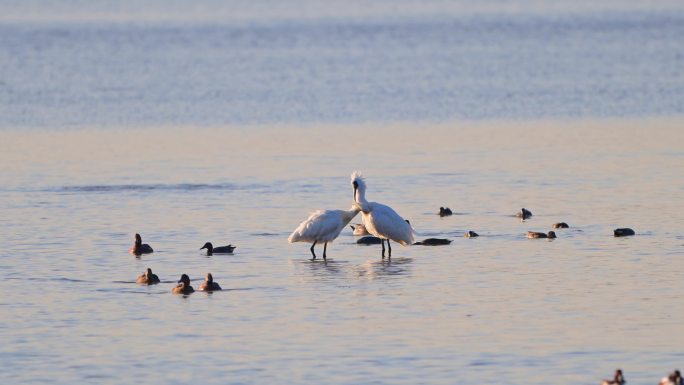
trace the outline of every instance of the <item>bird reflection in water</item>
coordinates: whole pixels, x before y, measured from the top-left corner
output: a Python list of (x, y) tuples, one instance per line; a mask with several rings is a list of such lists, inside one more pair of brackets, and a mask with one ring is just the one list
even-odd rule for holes
[(360, 265), (355, 266), (355, 273), (358, 278), (372, 280), (390, 278), (401, 276), (407, 276), (411, 275), (413, 258), (396, 258), (392, 259), (389, 259), (377, 261), (370, 261)]
[(340, 277), (344, 276), (345, 267), (348, 266), (348, 262), (340, 262), (329, 259), (327, 260), (309, 260), (303, 261), (308, 267), (312, 277), (318, 281), (330, 281), (339, 279)]

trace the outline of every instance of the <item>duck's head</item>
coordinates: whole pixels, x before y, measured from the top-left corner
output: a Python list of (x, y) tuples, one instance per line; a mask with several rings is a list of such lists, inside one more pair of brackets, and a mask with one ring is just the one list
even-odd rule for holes
[(188, 275), (183, 273), (178, 283), (182, 283), (185, 286), (189, 286), (190, 284), (190, 280)]
[(145, 275), (149, 278), (150, 277), (154, 274), (153, 273), (151, 269), (152, 268), (147, 268)]
[(549, 231), (547, 235), (549, 239), (550, 238), (556, 238), (556, 235), (554, 231)]
[(617, 369), (614, 376), (614, 381), (620, 384), (624, 382), (624, 377), (622, 372), (621, 369)]
[(142, 239), (140, 235), (141, 234), (136, 233), (135, 236), (135, 244), (138, 245), (142, 244)]
[(200, 249), (200, 250), (205, 249), (209, 250), (209, 251), (213, 250), (213, 246), (211, 242), (206, 242)]
[(207, 283), (212, 283), (213, 281), (213, 277), (211, 273), (207, 273), (205, 279)]

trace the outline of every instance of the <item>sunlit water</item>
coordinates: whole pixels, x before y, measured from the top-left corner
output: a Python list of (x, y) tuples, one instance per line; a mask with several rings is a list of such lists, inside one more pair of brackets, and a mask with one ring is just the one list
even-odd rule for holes
[[(681, 121), (648, 120), (569, 123), (481, 124), (283, 127), (244, 131), (237, 129), (171, 129), (3, 133), (1, 195), (3, 247), (0, 269), (3, 378), (12, 383), (44, 382), (69, 384), (77, 382), (242, 383), (546, 383), (549, 376), (558, 384), (595, 383), (620, 366), (631, 383), (648, 383), (682, 363), (684, 338), (681, 332), (684, 254), (684, 157)], [(287, 244), (287, 235), (315, 208), (348, 208), (353, 197), (348, 174), (356, 168), (366, 173), (369, 199), (390, 204), (411, 221), (421, 237), (442, 237), (454, 240), (448, 247), (394, 247), (392, 262), (380, 259), (380, 246), (357, 246), (350, 229), (328, 248), (329, 262), (309, 262), (308, 244)], [(213, 294), (195, 293), (186, 298), (169, 292), (182, 272), (190, 275), (196, 288), (209, 270), (226, 290)], [(558, 220), (571, 224), (555, 241), (525, 239), (526, 230), (546, 231)], [(238, 245), (234, 255), (203, 256), (198, 249), (205, 241)], [(138, 259), (126, 252), (136, 231), (156, 252)], [(149, 266), (161, 277), (161, 285), (139, 287), (133, 280)], [(637, 237), (613, 238), (612, 229), (625, 226), (635, 228)], [(522, 206), (536, 214), (523, 224), (512, 215)], [(447, 205), (457, 215), (440, 219), (437, 208)], [(463, 239), (465, 230), (478, 231), (480, 239)]]
[[(683, 363), (684, 229), (684, 11), (680, 2), (504, 1), (469, 3), (432, 1), (267, 2), (179, 1), (116, 2), (108, 1), (0, 1), (0, 383), (319, 384), (595, 384), (622, 367), (629, 384), (652, 384)], [(287, 244), (287, 236), (314, 208), (348, 209), (353, 196), (348, 176), (355, 169), (367, 175), (367, 199), (391, 205), (416, 227), (419, 239), (436, 237), (454, 240), (446, 247), (393, 247), (393, 260), (381, 260), (379, 246), (357, 246), (349, 228), (328, 249), (329, 261), (310, 262), (309, 244)], [(189, 274), (196, 289), (209, 271), (225, 290), (213, 294), (171, 295), (171, 289), (182, 273)], [(547, 231), (558, 220), (571, 224), (554, 241), (525, 239), (526, 231)], [(206, 242), (238, 245), (234, 255), (203, 256), (199, 249)], [(139, 259), (127, 253), (137, 231), (156, 251)], [(147, 288), (133, 282), (149, 266), (163, 282)], [(617, 226), (636, 229), (635, 237), (613, 238)], [(535, 215), (523, 223), (513, 216), (523, 206)], [(449, 206), (457, 214), (444, 219), (436, 215), (440, 206)], [(476, 240), (461, 237), (467, 229), (481, 234)]]

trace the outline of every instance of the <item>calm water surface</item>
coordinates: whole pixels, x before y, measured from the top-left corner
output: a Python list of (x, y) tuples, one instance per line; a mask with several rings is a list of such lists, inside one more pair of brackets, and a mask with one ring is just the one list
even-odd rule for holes
[[(169, 383), (381, 383), (404, 384), (547, 383), (550, 376), (559, 384), (595, 383), (621, 366), (631, 384), (651, 384), (682, 363), (684, 338), (681, 332), (684, 255), (684, 156), (681, 120), (644, 120), (636, 121), (418, 124), (237, 128), (178, 128), (102, 130), (88, 129), (55, 132), (10, 130), (0, 133), (0, 202), (3, 251), (0, 261), (2, 378), (9, 383), (118, 383), (135, 381)], [(379, 247), (357, 246), (349, 229), (329, 248), (329, 262), (310, 262), (307, 244), (287, 244), (287, 235), (316, 208), (347, 208), (353, 199), (348, 174), (357, 168), (367, 175), (368, 199), (390, 204), (411, 221), (421, 237), (443, 237), (455, 240), (449, 247), (395, 247), (392, 262), (381, 260)], [(186, 298), (169, 293), (182, 272), (190, 275), (196, 288), (209, 270), (225, 290), (209, 295), (197, 292)], [(558, 220), (572, 225), (554, 241), (524, 239), (526, 230), (546, 231)], [(155, 248), (155, 253), (137, 259), (126, 252), (136, 231)], [(203, 256), (198, 249), (205, 241), (238, 246), (234, 255)], [(159, 275), (163, 283), (149, 287), (137, 286), (133, 280), (148, 266)], [(620, 225), (635, 228), (637, 237), (614, 238), (611, 231)], [(536, 214), (523, 224), (512, 216), (522, 206)], [(457, 215), (439, 219), (437, 208), (450, 206)], [(466, 229), (482, 234), (478, 239), (461, 238)]]
[[(54, 1), (0, 1), (0, 291), (0, 382), (11, 384), (53, 383), (358, 384), (596, 384), (620, 366), (630, 384), (653, 384), (676, 367), (683, 370), (684, 224), (684, 8), (681, 1), (492, 1), (482, 2), (398, 0), (327, 2), (309, 0), (263, 1)], [(367, 176), (369, 200), (389, 204), (413, 224), (420, 237), (452, 238), (450, 247), (395, 247), (392, 262), (381, 260), (379, 247), (357, 246), (349, 228), (328, 248), (329, 262), (311, 262), (307, 244), (287, 244), (287, 236), (315, 208), (347, 209), (353, 197), (348, 175), (358, 169)], [(183, 272), (190, 275), (196, 288), (208, 271), (226, 291), (174, 296), (170, 290)], [(547, 231), (558, 220), (571, 224), (555, 241), (524, 239), (525, 231)], [(138, 231), (156, 252), (138, 259), (126, 253)], [(203, 256), (199, 249), (206, 242), (238, 245), (234, 255)], [(149, 266), (161, 277), (162, 284), (144, 288), (133, 281)], [(638, 236), (614, 239), (612, 229), (632, 226)], [(523, 206), (535, 212), (524, 224), (513, 216)], [(448, 206), (457, 214), (446, 219), (436, 216), (439, 206)], [(469, 229), (482, 235), (476, 240), (461, 237)]]
[(630, 118), (684, 115), (684, 4), (680, 1), (545, 1), (497, 0), (478, 2), (417, 0), (328, 2), (305, 0), (245, 2), (206, 1), (191, 5), (176, 0), (123, 3), (112, 0), (44, 2), (28, 1), (0, 1), (0, 128), (39, 127), (54, 130), (74, 127), (163, 126), (173, 125), (212, 126), (316, 122), (347, 123), (499, 119)]

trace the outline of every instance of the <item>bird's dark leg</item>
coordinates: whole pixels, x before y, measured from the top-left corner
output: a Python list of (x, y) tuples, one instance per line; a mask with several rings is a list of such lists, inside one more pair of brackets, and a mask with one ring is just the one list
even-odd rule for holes
[(315, 260), (316, 258), (316, 256), (314, 250), (314, 246), (316, 245), (317, 241), (314, 241), (310, 249), (311, 252), (313, 256), (312, 260)]
[(388, 253), (388, 258), (391, 258), (391, 248), (390, 241), (391, 240), (387, 239)]
[(384, 239), (381, 239), (382, 251), (382, 259), (386, 258), (385, 257), (385, 250)]
[(325, 242), (324, 247), (323, 259), (326, 260), (326, 254), (327, 242)]

